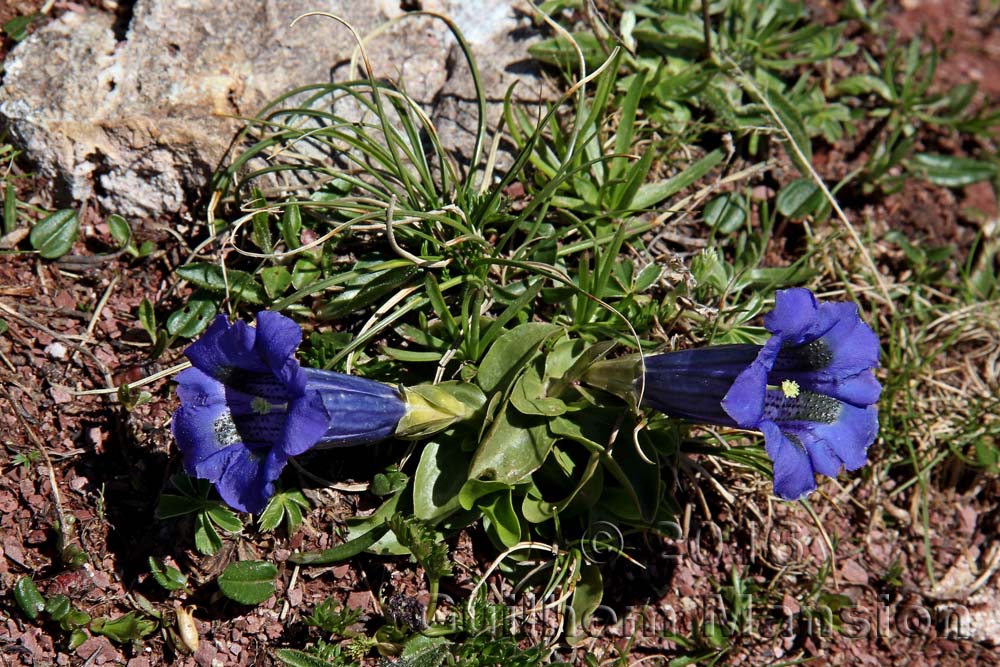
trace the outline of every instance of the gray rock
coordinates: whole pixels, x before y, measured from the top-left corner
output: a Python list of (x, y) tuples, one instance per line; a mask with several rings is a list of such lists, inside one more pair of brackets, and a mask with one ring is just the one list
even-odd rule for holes
[[(92, 11), (70, 12), (51, 22), (16, 47), (7, 58), (0, 96), (0, 121), (44, 176), (52, 180), (57, 199), (78, 201), (93, 197), (107, 210), (132, 217), (154, 216), (173, 211), (204, 189), (242, 122), (237, 117), (254, 115), (267, 101), (294, 87), (343, 77), (355, 45), (346, 29), (322, 17), (307, 17), (290, 28), (291, 19), (309, 10), (321, 10), (343, 17), (363, 35), (400, 12), (399, 3), (385, 0), (370, 3), (343, 0), (138, 0), (124, 41), (116, 41), (110, 15)], [(447, 145), (468, 155), (475, 125), (471, 79), (444, 24), (427, 17), (407, 17), (366, 45), (378, 76), (402, 81), (409, 95), (428, 105)], [(525, 42), (512, 40), (511, 33), (531, 25), (529, 20), (514, 13), (514, 0), (432, 0), (423, 7), (451, 15), (472, 45), (491, 99), (490, 122), (498, 120), (503, 93), (516, 75), (507, 70), (511, 64), (528, 59)], [(522, 94), (539, 89), (539, 82), (520, 86)]]

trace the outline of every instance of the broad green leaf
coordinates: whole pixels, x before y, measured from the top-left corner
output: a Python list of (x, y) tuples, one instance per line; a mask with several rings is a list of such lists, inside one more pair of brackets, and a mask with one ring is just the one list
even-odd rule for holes
[(934, 184), (946, 187), (963, 187), (980, 181), (989, 180), (997, 175), (997, 166), (991, 163), (976, 160), (969, 158), (947, 155), (921, 153), (914, 156), (912, 162), (915, 171)]
[(322, 309), (322, 318), (327, 319), (333, 319), (357, 311), (383, 299), (386, 295), (396, 292), (418, 274), (418, 268), (412, 265), (362, 274), (351, 283), (345, 285), (345, 289), (329, 300)]
[(217, 313), (215, 301), (207, 298), (191, 298), (181, 309), (176, 311), (169, 316), (165, 326), (169, 335), (188, 338), (194, 338), (205, 330)]
[(37, 619), (40, 613), (46, 608), (46, 604), (45, 600), (38, 590), (35, 584), (30, 576), (24, 576), (17, 581), (14, 588), (14, 595), (18, 604), (21, 609), (29, 619), (33, 620)]
[(413, 504), (415, 516), (426, 521), (435, 521), (459, 509), (459, 494), (467, 478), (468, 462), (466, 455), (459, 451), (455, 443), (432, 441), (425, 445), (415, 474), (413, 488)]
[(711, 199), (704, 207), (703, 214), (706, 224), (720, 234), (730, 234), (740, 229), (746, 220), (746, 215), (743, 198), (732, 193), (727, 193)]
[(174, 272), (182, 278), (201, 288), (217, 293), (226, 293), (228, 283), (228, 293), (233, 298), (257, 305), (268, 302), (268, 298), (263, 286), (256, 282), (253, 276), (245, 272), (234, 269), (227, 269), (224, 273), (221, 266), (213, 263), (199, 262), (185, 265), (177, 268)]
[(114, 641), (123, 644), (133, 642), (155, 631), (157, 625), (155, 621), (138, 616), (134, 611), (112, 620), (101, 618), (94, 619), (90, 625), (91, 632), (105, 636)]
[(72, 608), (69, 598), (65, 595), (54, 595), (49, 597), (45, 604), (45, 612), (54, 620), (58, 622), (62, 621), (70, 612)]
[(448, 656), (450, 642), (440, 637), (428, 637), (421, 635), (417, 635), (408, 641), (401, 655), (396, 663), (398, 667), (440, 667)]
[(558, 325), (535, 322), (529, 322), (518, 326), (499, 336), (490, 348), (479, 367), (476, 378), (479, 385), (487, 395), (505, 387), (517, 372), (527, 364), (545, 340), (562, 329)]
[(514, 485), (520, 483), (541, 466), (555, 442), (547, 427), (547, 420), (543, 417), (523, 415), (508, 405), (504, 405), (493, 422), (487, 434), (475, 452), (469, 473), (469, 478)]
[(282, 295), (291, 284), (292, 277), (288, 270), (283, 266), (274, 266), (263, 269), (260, 273), (262, 284), (267, 295), (272, 299), (274, 299)]
[(40, 256), (47, 259), (54, 259), (62, 256), (69, 252), (76, 239), (79, 228), (79, 219), (75, 210), (71, 209), (62, 209), (49, 215), (34, 226), (31, 230), (29, 240), (32, 247), (39, 251)]
[(555, 416), (565, 413), (567, 409), (566, 404), (559, 398), (545, 396), (545, 387), (535, 367), (529, 367), (526, 371), (514, 384), (510, 397), (512, 405), (520, 412), (527, 415)]
[(374, 494), (380, 496), (387, 496), (392, 495), (401, 491), (406, 487), (409, 481), (409, 476), (405, 473), (399, 470), (397, 466), (393, 465), (388, 468), (384, 472), (378, 473), (374, 476), (369, 490)]
[(292, 272), (292, 285), (297, 290), (317, 281), (322, 277), (322, 271), (317, 261), (310, 257), (303, 257), (295, 261)]
[(512, 486), (503, 482), (474, 479), (470, 478), (463, 485), (459, 493), (459, 502), (463, 509), (469, 510), (475, 507), (476, 503), (479, 499), (497, 491), (502, 491), (509, 490)]
[(30, 14), (17, 16), (5, 22), (2, 27), (3, 32), (9, 36), (14, 42), (20, 42), (28, 37), (28, 27), (33, 23), (44, 19), (45, 15), (39, 12), (33, 12)]
[(575, 626), (567, 629), (567, 638), (571, 645), (582, 638), (581, 634), (584, 629), (590, 626), (591, 617), (600, 605), (603, 595), (603, 581), (599, 566), (594, 564), (585, 564), (580, 571), (580, 576), (573, 593), (571, 604)]
[(485, 526), (488, 532), (495, 536), (504, 547), (510, 548), (521, 541), (521, 529), (520, 522), (513, 506), (512, 494), (509, 489), (492, 495), (477, 504), (486, 519)]
[(216, 529), (205, 513), (200, 513), (196, 515), (195, 524), (195, 546), (199, 553), (206, 555), (213, 555), (221, 549), (222, 545), (222, 541)]
[(260, 604), (269, 598), (275, 591), (275, 579), (277, 575), (277, 569), (273, 564), (263, 561), (242, 561), (229, 564), (217, 580), (221, 592), (227, 597), (241, 604), (248, 605)]
[(108, 217), (108, 223), (110, 234), (120, 248), (124, 248), (128, 247), (132, 240), (132, 232), (129, 223), (121, 216), (117, 214), (113, 214)]
[(790, 219), (801, 219), (814, 213), (824, 202), (824, 197), (820, 188), (811, 179), (801, 178), (792, 181), (783, 187), (776, 198), (776, 207), (781, 214)]

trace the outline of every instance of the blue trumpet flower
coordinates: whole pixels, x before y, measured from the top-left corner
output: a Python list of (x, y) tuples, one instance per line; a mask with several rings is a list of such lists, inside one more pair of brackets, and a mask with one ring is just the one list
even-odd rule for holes
[(194, 366), (177, 375), (178, 393), (181, 403), (172, 420), (172, 431), (189, 475), (211, 481), (227, 504), (242, 511), (257, 512), (263, 509), (274, 490), (274, 483), (289, 459), (319, 445), (334, 446), (370, 443), (392, 436), (407, 411), (407, 403), (398, 389), (381, 383), (335, 372), (301, 367), (294, 356), (303, 334), (293, 321), (275, 312), (258, 312), (255, 328), (239, 321), (231, 325), (223, 315), (217, 318), (203, 336), (184, 352)]
[[(725, 345), (646, 356), (642, 403), (669, 415), (698, 422), (756, 430), (764, 433), (766, 450), (774, 464), (774, 488), (776, 495), (789, 500), (801, 498), (816, 489), (815, 472), (834, 477), (844, 468), (855, 471), (867, 463), (867, 451), (878, 433), (877, 405), (882, 388), (872, 372), (879, 364), (879, 342), (873, 330), (860, 319), (855, 303), (820, 303), (808, 289), (796, 288), (777, 292), (775, 309), (765, 316), (765, 325), (772, 335), (765, 345)], [(621, 382), (604, 380), (593, 384), (621, 387)], [(588, 375), (599, 378), (601, 373), (595, 370)]]

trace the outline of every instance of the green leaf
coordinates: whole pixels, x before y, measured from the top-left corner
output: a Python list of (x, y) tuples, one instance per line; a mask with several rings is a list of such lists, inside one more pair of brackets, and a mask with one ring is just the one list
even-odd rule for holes
[(810, 139), (801, 115), (796, 107), (780, 92), (773, 89), (764, 92), (775, 112), (788, 132), (788, 137), (800, 150), (804, 158), (805, 164), (795, 150), (789, 149), (789, 155), (803, 174), (809, 173), (808, 163), (812, 162), (812, 151)]
[(300, 650), (292, 649), (279, 649), (275, 651), (275, 656), (289, 667), (331, 667), (331, 663)]
[(292, 284), (295, 289), (298, 290), (320, 279), (322, 275), (322, 271), (317, 261), (310, 257), (303, 257), (295, 261), (292, 272)]
[(166, 322), (166, 329), (169, 335), (187, 338), (194, 338), (206, 329), (217, 313), (215, 301), (207, 298), (191, 298), (181, 309), (176, 311), (169, 316)]
[(270, 500), (258, 519), (258, 527), (264, 531), (272, 531), (280, 524), (283, 518), (286, 520), (286, 527), (289, 535), (295, 532), (303, 519), (303, 510), (308, 511), (310, 506), (308, 501), (300, 490), (292, 489), (275, 494)]
[(434, 579), (451, 575), (453, 566), (448, 556), (447, 546), (441, 540), (436, 531), (425, 522), (415, 517), (409, 517), (397, 512), (388, 520), (388, 525), (396, 537), (399, 544), (408, 549), (419, 565), (423, 568), (430, 579)]
[(275, 266), (263, 269), (260, 273), (263, 286), (266, 293), (272, 300), (282, 295), (292, 283), (292, 277), (288, 270), (283, 266)]
[(574, 612), (575, 627), (569, 628), (567, 634), (571, 645), (574, 638), (579, 639), (584, 628), (590, 627), (591, 617), (601, 603), (603, 595), (603, 579), (598, 565), (588, 563), (581, 568), (579, 581), (577, 583), (572, 597), (571, 606)]
[(327, 550), (294, 554), (289, 557), (290, 562), (304, 565), (323, 565), (335, 563), (350, 559), (371, 547), (389, 532), (389, 527), (384, 524), (375, 527), (355, 538), (336, 547)]
[(138, 310), (138, 320), (143, 329), (147, 332), (151, 339), (156, 340), (157, 336), (157, 326), (154, 306), (145, 296), (140, 303)]
[(5, 185), (3, 207), (3, 235), (9, 234), (17, 228), (17, 199), (15, 187), (11, 180), (7, 180)]
[(129, 246), (132, 240), (132, 232), (130, 226), (124, 217), (117, 214), (113, 214), (108, 217), (108, 223), (110, 234), (120, 248), (125, 248)]
[(241, 532), (244, 526), (242, 521), (234, 511), (217, 502), (212, 501), (207, 507), (205, 511), (207, 515), (215, 525), (227, 532), (235, 534)]
[(801, 219), (814, 213), (824, 202), (824, 197), (821, 189), (811, 179), (801, 178), (792, 181), (783, 187), (776, 198), (776, 207), (781, 214), (790, 219)]
[(521, 541), (521, 524), (513, 506), (512, 492), (508, 489), (488, 497), (486, 501), (480, 501), (477, 505), (486, 519), (485, 526), (488, 533), (494, 536), (506, 548), (512, 547)]
[(164, 564), (153, 557), (149, 557), (148, 561), (151, 572), (154, 578), (160, 586), (169, 591), (185, 590), (188, 578), (178, 569)]
[(300, 234), (302, 226), (302, 222), (300, 206), (296, 203), (290, 201), (285, 207), (279, 227), (281, 235), (288, 249), (293, 250), (300, 246)]
[(467, 478), (469, 460), (458, 451), (457, 443), (432, 441), (426, 444), (422, 453), (414, 476), (413, 493), (413, 504), (414, 514), (420, 519), (433, 522), (459, 509), (459, 494)]
[(32, 247), (39, 251), (39, 255), (46, 259), (54, 259), (62, 256), (69, 252), (76, 239), (79, 228), (79, 219), (75, 210), (71, 209), (62, 209), (49, 215), (34, 226), (31, 230), (29, 240)]
[(839, 95), (860, 96), (874, 93), (886, 101), (891, 102), (895, 97), (892, 90), (884, 80), (871, 75), (854, 75), (836, 82), (833, 88), (834, 95)]
[(59, 622), (63, 620), (70, 612), (72, 608), (69, 598), (65, 595), (53, 595), (45, 602), (45, 611), (54, 621)]
[(245, 605), (254, 605), (262, 603), (274, 594), (277, 569), (273, 564), (263, 561), (242, 561), (229, 564), (217, 580), (221, 592), (230, 599)]
[(213, 555), (221, 549), (222, 545), (222, 541), (217, 531), (205, 513), (200, 513), (196, 515), (195, 524), (195, 546), (199, 553), (206, 555)]
[(533, 367), (529, 367), (526, 371), (515, 383), (510, 396), (511, 404), (520, 412), (527, 415), (556, 416), (565, 413), (567, 409), (566, 404), (559, 398), (545, 396), (545, 386), (542, 381), (537, 370)]
[(37, 11), (27, 15), (17, 16), (5, 22), (2, 28), (4, 33), (8, 35), (14, 42), (20, 42), (27, 38), (30, 25), (44, 19), (45, 15)]
[(514, 375), (529, 362), (543, 342), (562, 329), (558, 325), (535, 322), (529, 322), (518, 326), (498, 337), (488, 351), (479, 367), (476, 378), (479, 385), (487, 395), (499, 390), (512, 380)]
[(409, 481), (409, 476), (401, 471), (394, 465), (384, 471), (386, 472), (378, 473), (374, 476), (370, 489), (372, 493), (378, 496), (387, 496), (392, 495), (401, 491), (406, 487)]
[(212, 263), (200, 262), (185, 265), (177, 268), (174, 272), (182, 278), (201, 288), (217, 293), (225, 293), (228, 280), (228, 292), (231, 297), (256, 305), (267, 303), (268, 298), (263, 286), (257, 283), (252, 275), (236, 269), (227, 269), (223, 272), (222, 267)]
[(993, 164), (968, 158), (947, 155), (920, 153), (913, 157), (912, 164), (915, 171), (934, 184), (946, 187), (963, 187), (981, 181), (988, 180), (995, 177), (997, 173), (997, 166)]
[(90, 623), (90, 631), (105, 636), (118, 643), (128, 643), (136, 641), (156, 630), (156, 621), (140, 617), (133, 611), (125, 615), (113, 620), (101, 618), (95, 619)]
[[(441, 637), (429, 637), (417, 635), (408, 641), (396, 664), (399, 667), (440, 667), (448, 655), (450, 642)], [(480, 664), (489, 664), (485, 662)]]
[(328, 301), (322, 309), (322, 318), (327, 319), (333, 319), (357, 311), (383, 299), (387, 295), (398, 291), (417, 275), (419, 270), (413, 264), (389, 269), (362, 274), (355, 280), (346, 286), (344, 290)]
[(694, 163), (688, 166), (682, 171), (669, 179), (643, 185), (637, 191), (631, 202), (631, 208), (637, 210), (647, 209), (700, 180), (722, 161), (724, 154), (722, 150), (716, 149)]
[(543, 417), (523, 415), (505, 403), (491, 425), (490, 429), (478, 447), (471, 463), (469, 478), (514, 485), (520, 483), (541, 466), (555, 442), (547, 427), (547, 420)]
[(30, 576), (24, 576), (15, 583), (14, 594), (15, 598), (18, 604), (21, 609), (29, 619), (33, 620), (37, 619), (39, 615), (46, 607), (46, 603)]
[(740, 229), (746, 220), (746, 215), (743, 198), (732, 193), (727, 193), (711, 199), (705, 206), (703, 212), (704, 219), (707, 225), (721, 234), (730, 234)]

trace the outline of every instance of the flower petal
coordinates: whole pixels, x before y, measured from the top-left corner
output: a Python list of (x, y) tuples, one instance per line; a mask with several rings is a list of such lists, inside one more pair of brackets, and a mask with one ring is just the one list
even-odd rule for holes
[(824, 333), (825, 329), (819, 329), (823, 325), (818, 316), (819, 304), (812, 292), (804, 288), (793, 288), (777, 291), (775, 297), (775, 308), (764, 317), (765, 327), (776, 336), (782, 339), (783, 344), (798, 345), (816, 338)]
[(762, 347), (756, 358), (736, 379), (722, 400), (722, 406), (741, 428), (755, 429), (762, 418), (768, 375), (781, 348), (782, 341), (780, 336), (775, 335)]
[(867, 464), (867, 451), (878, 435), (879, 426), (876, 406), (858, 407), (845, 403), (840, 418), (832, 424), (811, 424), (811, 438), (806, 443), (808, 448), (811, 442), (820, 443), (831, 450), (843, 463), (847, 470), (854, 471)]
[[(803, 389), (828, 396), (859, 407), (863, 407), (876, 404), (883, 388), (871, 370), (865, 370), (854, 375), (843, 377), (826, 378), (807, 374), (787, 373), (781, 374), (780, 378), (795, 380)], [(772, 385), (780, 382), (771, 380)]]
[(205, 333), (185, 350), (185, 354), (195, 367), (212, 377), (222, 382), (226, 382), (235, 370), (248, 371), (256, 373), (266, 373), (269, 369), (262, 361), (254, 346), (256, 335), (254, 329), (240, 320), (231, 326), (224, 315), (219, 315)]
[(765, 448), (774, 464), (774, 493), (785, 500), (796, 500), (810, 494), (817, 487), (810, 457), (805, 448), (795, 443), (783, 434), (776, 424), (766, 420), (759, 425), (765, 437)]
[(287, 461), (287, 457), (277, 454), (274, 448), (270, 451), (241, 448), (228, 461), (224, 472), (215, 485), (224, 501), (232, 507), (241, 511), (257, 513), (264, 509), (268, 500), (274, 494), (274, 482), (279, 476)]
[(283, 437), (280, 444), (280, 449), (288, 456), (298, 455), (308, 450), (317, 444), (323, 437), (330, 423), (330, 416), (319, 392), (312, 390), (307, 390), (303, 396), (293, 401), (290, 407)]
[(256, 350), (278, 380), (290, 388), (294, 387), (293, 394), (299, 396), (304, 389), (304, 380), (299, 373), (299, 364), (294, 358), (294, 354), (302, 339), (302, 329), (291, 319), (273, 311), (260, 311), (256, 318), (257, 325)]

